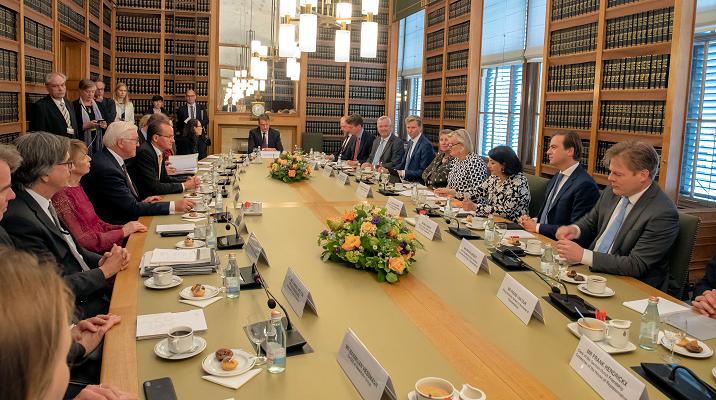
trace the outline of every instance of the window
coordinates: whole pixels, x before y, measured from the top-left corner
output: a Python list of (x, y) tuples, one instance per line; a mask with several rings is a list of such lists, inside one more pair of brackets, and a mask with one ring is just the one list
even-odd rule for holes
[(519, 128), (521, 101), (522, 79), (522, 64), (518, 65), (506, 65), (482, 69), (483, 88), (481, 96), (480, 119), (480, 154), (484, 156), (493, 148), (500, 145), (507, 145), (518, 151)]
[(400, 20), (400, 25), (397, 72), (398, 78), (396, 84), (396, 99), (395, 132), (400, 133), (403, 127), (402, 119), (410, 115), (420, 115), (422, 89), (422, 74), (425, 11), (421, 10)]
[(684, 143), (684, 151), (681, 172), (680, 193), (682, 197), (690, 200), (711, 202), (716, 201), (716, 30), (703, 34), (695, 35), (691, 78)]

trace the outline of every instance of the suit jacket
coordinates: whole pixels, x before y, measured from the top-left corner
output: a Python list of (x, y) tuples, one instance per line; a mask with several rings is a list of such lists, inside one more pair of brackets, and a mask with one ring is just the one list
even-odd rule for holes
[(30, 131), (43, 131), (63, 136), (74, 138), (80, 137), (80, 127), (77, 120), (73, 103), (64, 98), (64, 102), (69, 114), (72, 126), (70, 127), (75, 131), (74, 135), (67, 135), (67, 124), (62, 114), (52, 98), (49, 95), (30, 105), (28, 110), (30, 126)]
[(0, 245), (6, 246), (9, 247), (14, 248), (14, 244), (12, 240), (5, 229), (1, 226), (0, 227)]
[(232, 112), (236, 112), (237, 110), (237, 109), (236, 105), (227, 105), (229, 104), (222, 106), (222, 111)]
[(157, 153), (149, 142), (145, 142), (138, 147), (136, 155), (133, 159), (132, 163), (128, 166), (129, 173), (141, 200), (149, 196), (179, 193), (183, 191), (182, 184), (176, 179), (169, 176), (166, 170), (166, 160), (162, 156), (161, 171), (161, 176), (160, 173)]
[(138, 129), (138, 133), (139, 143), (140, 146), (145, 143), (147, 143), (147, 140), (145, 136), (147, 133), (146, 134), (146, 128), (144, 128), (145, 130), (143, 133), (141, 129)]
[[(249, 133), (248, 144), (248, 153), (252, 152), (254, 148), (259, 147), (263, 147), (263, 138), (259, 128), (257, 127), (252, 129)], [(268, 135), (268, 147), (277, 149), (279, 152), (284, 150), (281, 140), (279, 131), (273, 128), (269, 128)]]
[(189, 139), (182, 134), (176, 136), (175, 142), (176, 148), (176, 154), (181, 155), (192, 154), (197, 153), (200, 160), (206, 158), (208, 154), (208, 148), (211, 144), (211, 141), (205, 133), (195, 138), (195, 142), (196, 143), (192, 144)]
[[(363, 130), (360, 134), (360, 142), (357, 156), (357, 160), (360, 164), (365, 163), (368, 159), (371, 152), (375, 136)], [(343, 160), (353, 160), (356, 145), (358, 142), (355, 136), (348, 144), (345, 151), (348, 157)]]
[[(554, 239), (557, 229), (563, 225), (570, 225), (579, 219), (593, 208), (600, 196), (599, 189), (594, 180), (585, 170), (581, 165), (578, 165), (574, 171), (564, 183), (561, 189), (553, 200), (550, 208), (547, 212), (547, 223), (539, 225), (539, 233)], [(543, 205), (536, 217), (539, 219), (547, 205), (548, 198), (556, 183), (556, 174), (549, 182)], [(590, 244), (580, 241), (583, 246)]]
[[(185, 104), (176, 109), (176, 120), (177, 118), (176, 131), (179, 132), (183, 132), (184, 130), (185, 122), (189, 116), (188, 106), (185, 102)], [(195, 118), (202, 122), (202, 126), (206, 130), (208, 126), (208, 114), (206, 108), (202, 105), (195, 103), (196, 107), (196, 113)]]
[(405, 180), (422, 182), (422, 173), (433, 160), (435, 156), (435, 152), (433, 146), (424, 134), (422, 134), (416, 143), (410, 161), (406, 166), (406, 161), (409, 149), (405, 151), (400, 163), (395, 169), (400, 170), (405, 170)]
[(333, 154), (336, 161), (340, 156), (341, 160), (351, 160), (353, 156), (353, 152), (355, 148), (355, 136), (351, 135), (348, 137), (348, 141), (344, 147), (343, 144), (346, 141), (345, 136), (341, 140), (341, 147)]
[(122, 224), (136, 220), (141, 216), (154, 215), (169, 215), (169, 202), (160, 202), (150, 203), (142, 202), (140, 198), (133, 195), (128, 182), (118, 162), (106, 147), (101, 150), (93, 155), (91, 165), (90, 172), (82, 178), (82, 184), (99, 217), (110, 224)]
[[(591, 271), (631, 276), (661, 290), (666, 290), (669, 267), (668, 254), (679, 232), (678, 215), (676, 206), (661, 190), (656, 182), (652, 182), (651, 186), (646, 190), (628, 214), (615, 238), (611, 253), (594, 252)], [(594, 208), (575, 223), (581, 231), (580, 239), (590, 243), (589, 249), (594, 249), (597, 240), (605, 229), (612, 214), (621, 198), (613, 193), (611, 187), (606, 187)]]
[(24, 188), (16, 188), (17, 198), (9, 203), (8, 209), (0, 223), (12, 237), (17, 248), (27, 251), (35, 255), (42, 261), (49, 261), (57, 264), (61, 275), (76, 297), (77, 306), (81, 312), (83, 318), (101, 313), (106, 313), (109, 302), (106, 295), (111, 293), (103, 272), (97, 267), (101, 256), (84, 249), (73, 239), (79, 253), (91, 270), (83, 271), (81, 266), (72, 253), (69, 246), (60, 230), (32, 196)]
[[(102, 102), (97, 102), (98, 107), (103, 116), (103, 119), (109, 124), (115, 121), (117, 115), (116, 104), (114, 100), (110, 98), (104, 98)], [(136, 121), (132, 120), (128, 121), (133, 123)]]
[[(392, 134), (388, 138), (388, 140), (378, 161), (386, 168), (394, 168), (401, 162), (404, 151), (404, 145), (403, 140)], [(376, 137), (373, 142), (372, 148), (366, 162), (371, 163), (373, 162), (374, 158), (382, 139), (381, 137)]]

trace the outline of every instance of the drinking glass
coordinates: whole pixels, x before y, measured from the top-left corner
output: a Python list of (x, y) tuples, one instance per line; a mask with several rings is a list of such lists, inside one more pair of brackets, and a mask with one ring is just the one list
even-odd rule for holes
[(249, 316), (247, 331), (250, 339), (256, 347), (256, 357), (255, 365), (262, 365), (266, 363), (266, 357), (261, 355), (261, 344), (266, 338), (266, 330), (269, 323), (265, 318), (265, 315), (261, 313), (256, 313)]
[(676, 344), (679, 340), (687, 334), (684, 333), (682, 337), (681, 330), (670, 325), (666, 322), (662, 320), (661, 325), (661, 329), (663, 333), (661, 341), (666, 347), (666, 353), (662, 356), (662, 360), (668, 363), (674, 364), (680, 362), (680, 358), (674, 355), (674, 348)]
[[(492, 245), (493, 248), (497, 248), (501, 245), (505, 235), (507, 234), (507, 224), (503, 222), (495, 222), (495, 226)], [(489, 245), (488, 243), (488, 247), (490, 247)]]
[(225, 280), (226, 275), (225, 277), (226, 264), (222, 264), (220, 261), (217, 266), (217, 273), (220, 279), (219, 290), (219, 291), (223, 293), (226, 289)]
[(381, 172), (379, 177), (382, 187), (383, 190), (386, 190), (386, 186), (389, 180), (389, 174)]

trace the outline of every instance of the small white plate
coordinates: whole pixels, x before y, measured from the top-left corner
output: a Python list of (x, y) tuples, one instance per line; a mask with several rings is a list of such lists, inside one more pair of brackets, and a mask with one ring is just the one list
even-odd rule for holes
[(163, 339), (155, 345), (154, 349), (154, 353), (161, 358), (171, 360), (180, 360), (190, 358), (200, 353), (206, 349), (207, 343), (205, 339), (201, 337), (194, 335), (194, 339), (193, 348), (190, 352), (184, 353), (175, 354), (170, 352), (168, 348), (168, 338)]
[(192, 246), (186, 246), (183, 239), (175, 244), (176, 247), (182, 249), (194, 249), (203, 247), (207, 244), (204, 241), (200, 240), (193, 240)]
[[(637, 346), (630, 342), (628, 344), (625, 348), (617, 348), (610, 345), (605, 339), (601, 341), (595, 342), (598, 346), (608, 353), (611, 354), (619, 354), (634, 351), (637, 349)], [(568, 330), (578, 338), (582, 336), (581, 335), (578, 329), (578, 322), (573, 322), (566, 325)]]
[[(501, 242), (502, 245), (509, 246), (515, 246), (508, 241), (509, 240), (504, 239)], [(526, 247), (525, 243), (524, 243), (520, 241), (520, 243), (519, 247), (523, 249), (527, 248)]]
[(580, 281), (573, 278), (568, 277), (565, 272), (560, 275), (560, 280), (566, 282), (574, 284), (585, 284), (586, 282), (587, 276), (583, 274), (579, 273), (577, 273), (577, 275), (583, 277), (583, 280)]
[(408, 218), (404, 218), (404, 221), (410, 225), (415, 226), (416, 224), (416, 219), (413, 217), (406, 217)]
[(195, 216), (192, 216), (191, 213), (184, 213), (182, 216), (182, 218), (193, 219), (206, 218), (206, 214), (203, 212), (199, 212), (197, 211)]
[[(702, 347), (703, 351), (700, 353), (694, 353), (690, 352), (683, 347), (676, 344), (674, 344), (674, 353), (684, 356), (694, 358), (707, 358), (711, 357), (714, 353), (712, 349), (702, 341), (697, 340), (699, 345)], [(664, 336), (663, 331), (659, 331), (658, 336), (658, 342), (665, 348), (670, 351), (671, 347), (666, 345), (663, 341)]]
[(231, 349), (233, 353), (233, 359), (237, 361), (238, 365), (234, 370), (226, 371), (221, 368), (221, 362), (218, 361), (214, 353), (207, 355), (202, 362), (202, 367), (205, 372), (212, 375), (220, 377), (226, 377), (239, 375), (247, 371), (253, 367), (255, 362), (255, 357), (248, 353), (240, 349)]
[(524, 249), (526, 254), (534, 256), (542, 256), (544, 252), (544, 249), (540, 249), (540, 251), (536, 252), (532, 252), (528, 251), (526, 248)]
[(606, 287), (604, 293), (599, 294), (591, 292), (587, 289), (587, 285), (586, 283), (582, 283), (577, 286), (578, 290), (588, 295), (595, 297), (609, 297), (614, 296), (615, 292), (612, 288)]
[(172, 282), (168, 285), (160, 286), (162, 285), (156, 285), (154, 282), (154, 278), (150, 277), (144, 281), (144, 285), (149, 288), (154, 289), (165, 289), (175, 287), (179, 285), (183, 282), (183, 278), (179, 277), (180, 276), (173, 275), (172, 278)]
[[(415, 390), (413, 390), (408, 393), (408, 400), (417, 400), (417, 396)], [(455, 400), (459, 400), (459, 394), (456, 390), (452, 395), (452, 399)]]
[(219, 289), (213, 286), (204, 284), (205, 292), (204, 296), (200, 297), (196, 297), (192, 295), (191, 290), (191, 286), (185, 287), (180, 293), (180, 297), (187, 300), (203, 300), (212, 298), (219, 294)]
[(715, 379), (716, 377), (716, 366), (714, 369), (713, 367), (712, 374), (714, 377)]

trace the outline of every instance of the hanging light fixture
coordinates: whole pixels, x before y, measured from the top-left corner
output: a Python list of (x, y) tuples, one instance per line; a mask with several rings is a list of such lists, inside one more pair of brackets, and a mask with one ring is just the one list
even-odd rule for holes
[(317, 15), (313, 13), (313, 8), (317, 7), (317, 0), (300, 0), (301, 12), (299, 18), (299, 43), (300, 51), (305, 52), (315, 52), (316, 50), (317, 29), (318, 19)]
[(373, 21), (374, 16), (378, 14), (379, 0), (362, 0), (362, 14), (366, 16), (366, 21), (361, 23), (361, 32), (360, 55), (363, 58), (375, 58), (377, 55), (378, 27), (378, 23)]

